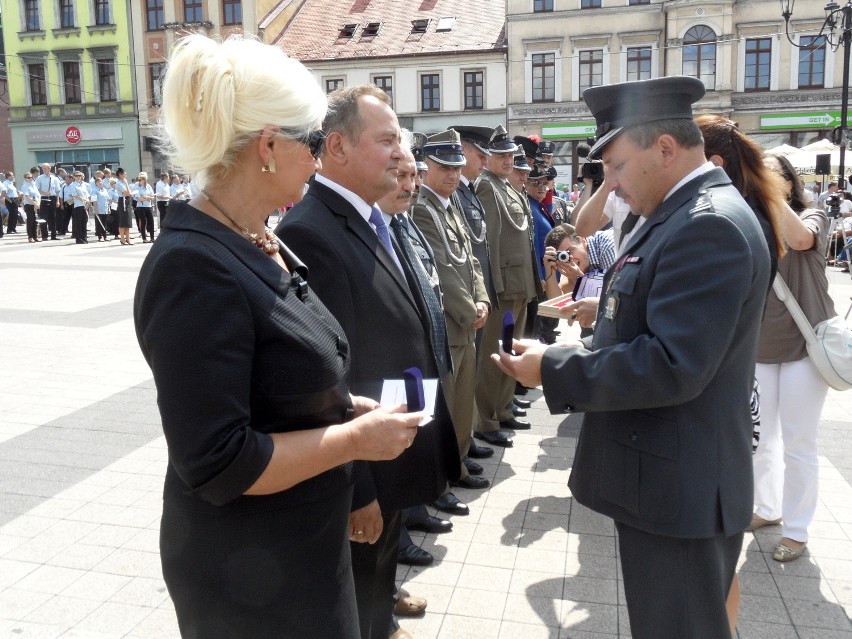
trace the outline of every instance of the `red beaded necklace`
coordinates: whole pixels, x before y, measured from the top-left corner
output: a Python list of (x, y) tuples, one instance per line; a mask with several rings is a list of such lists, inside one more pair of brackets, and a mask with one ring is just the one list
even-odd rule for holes
[(265, 237), (261, 237), (259, 234), (250, 232), (247, 228), (237, 223), (232, 216), (223, 209), (210, 195), (204, 188), (200, 191), (204, 197), (223, 215), (235, 226), (239, 229), (242, 235), (268, 255), (272, 256), (279, 252), (278, 238), (269, 228), (265, 229)]

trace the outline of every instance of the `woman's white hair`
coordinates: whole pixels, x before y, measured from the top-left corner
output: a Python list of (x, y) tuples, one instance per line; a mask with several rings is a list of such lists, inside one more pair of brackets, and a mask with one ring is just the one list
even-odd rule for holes
[(163, 81), (159, 145), (169, 164), (182, 173), (189, 173), (201, 178), (214, 176), (220, 178), (228, 175), (241, 151), (268, 126), (279, 127), (295, 134), (302, 134), (319, 128), (327, 110), (327, 98), (312, 75), (300, 62), (288, 57), (280, 47), (265, 44), (250, 35), (235, 35), (220, 43), (198, 33), (181, 39), (172, 51)]

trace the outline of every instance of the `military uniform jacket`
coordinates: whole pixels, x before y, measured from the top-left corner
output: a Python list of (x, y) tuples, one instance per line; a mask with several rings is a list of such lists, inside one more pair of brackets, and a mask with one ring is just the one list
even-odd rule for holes
[(461, 182), (456, 192), (472, 247), (473, 253), (479, 263), (487, 293), (493, 309), (497, 307), (497, 296), (492, 277), (486, 229), (484, 208), (475, 193), (475, 182), (470, 182), (468, 186)]
[(586, 411), (569, 482), (574, 497), (581, 503), (620, 522), (656, 534), (692, 539), (741, 532), (751, 520), (753, 495), (750, 400), (755, 364), (757, 340), (769, 278), (769, 257), (766, 243), (756, 218), (722, 170), (717, 168), (690, 181), (664, 201), (626, 246), (623, 256), (607, 271), (591, 351), (554, 348), (547, 350), (542, 363), (543, 389), (551, 412)]
[(498, 299), (531, 301), (542, 295), (542, 288), (535, 264), (535, 257), (529, 234), (529, 218), (524, 207), (524, 198), (502, 180), (488, 170), (484, 170), (476, 184), (476, 194), (484, 207), (492, 274)]
[(450, 346), (463, 346), (474, 341), (476, 331), (470, 326), (477, 318), (477, 302), (489, 302), (478, 260), (473, 254), (470, 240), (459, 212), (449, 213), (431, 189), (421, 188), (417, 202), (413, 208), (412, 215), (417, 226), (431, 246), (443, 293), (443, 302), (447, 325), (447, 337)]

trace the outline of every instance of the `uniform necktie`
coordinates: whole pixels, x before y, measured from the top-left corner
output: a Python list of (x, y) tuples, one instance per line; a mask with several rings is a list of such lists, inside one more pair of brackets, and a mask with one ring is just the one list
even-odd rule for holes
[(377, 206), (372, 206), (369, 221), (375, 228), (376, 233), (381, 243), (390, 255), (404, 277), (404, 271), (397, 255), (392, 246), (387, 226), (384, 220), (381, 211)]
[(399, 215), (392, 217), (391, 224), (404, 257), (414, 273), (428, 310), (430, 317), (431, 336), (434, 349), (441, 371), (441, 376), (449, 371), (449, 364), (446, 360), (447, 347), (446, 326), (442, 307), (423, 265), (419, 258), (414, 252), (406, 231), (407, 220), (402, 220)]
[(618, 239), (617, 248), (620, 248), (625, 236), (629, 234), (634, 228), (638, 221), (640, 216), (631, 212), (627, 214), (627, 215), (621, 226), (621, 232)]

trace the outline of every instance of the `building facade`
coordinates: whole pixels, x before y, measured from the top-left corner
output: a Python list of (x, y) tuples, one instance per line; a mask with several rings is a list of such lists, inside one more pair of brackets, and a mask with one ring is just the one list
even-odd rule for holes
[[(137, 68), (135, 87), (138, 100), (141, 158), (141, 167), (151, 175), (158, 175), (161, 170), (170, 170), (166, 160), (158, 153), (154, 139), (161, 101), (160, 85), (170, 50), (176, 41), (185, 35), (195, 32), (223, 39), (234, 33), (258, 34), (257, 21), (258, 8), (254, 0), (134, 0), (131, 4), (133, 46)], [(271, 0), (265, 0), (267, 6)]]
[[(506, 64), (505, 9), (502, 2), (493, 0), (430, 0), (423, 2), (397, 2), (386, 0), (303, 0), (301, 4), (278, 36), (268, 27), (265, 33), (266, 40), (281, 47), (290, 55), (300, 60), (311, 70), (327, 93), (341, 87), (372, 83), (386, 91), (403, 127), (430, 134), (454, 125), (506, 126)], [(289, 9), (293, 2), (283, 2)]]
[(723, 114), (738, 122), (741, 129), (767, 148), (786, 143), (797, 147), (827, 136), (840, 122), (842, 63), (824, 42), (816, 37), (825, 16), (821, 2), (797, 2), (789, 28), (790, 39), (803, 48), (796, 48), (787, 39), (779, 0), (664, 0), (508, 0), (509, 84), (508, 124), (512, 134), (537, 134), (557, 142), (557, 159), (565, 182), (577, 173), (576, 145), (594, 134), (594, 120), (582, 99), (582, 91), (591, 86), (674, 75), (695, 76), (703, 81), (708, 92), (696, 108), (698, 112)]
[(98, 168), (124, 166), (130, 173), (139, 169), (139, 141), (128, 8), (131, 0), (3, 0), (2, 9), (10, 110), (9, 127), (15, 154), (15, 170), (18, 175), (43, 161), (68, 169), (79, 169), (89, 175)]

